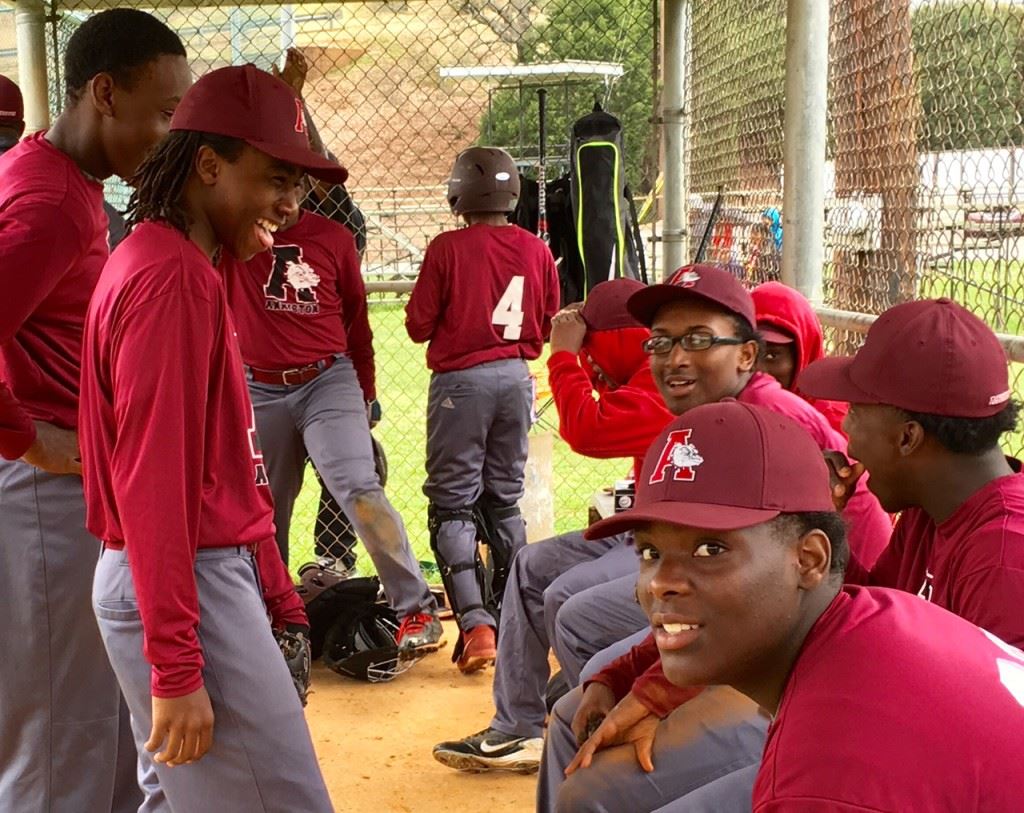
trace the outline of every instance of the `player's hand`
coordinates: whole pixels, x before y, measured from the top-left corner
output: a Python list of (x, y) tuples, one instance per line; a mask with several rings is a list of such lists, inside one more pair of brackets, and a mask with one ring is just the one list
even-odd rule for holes
[(842, 512), (853, 495), (858, 481), (863, 475), (866, 469), (861, 462), (850, 462), (843, 453), (836, 451), (825, 451), (824, 455), (829, 469), (833, 502), (837, 512)]
[(36, 432), (36, 439), (21, 459), (42, 470), (55, 474), (81, 474), (82, 468), (77, 433), (72, 430), (65, 430), (43, 421), (34, 421)]
[(273, 75), (279, 78), (291, 87), (300, 98), (302, 98), (304, 86), (308, 72), (308, 62), (300, 50), (296, 48), (289, 48), (286, 52), (285, 63), (283, 69), (278, 69), (275, 63), (272, 67)]
[(596, 729), (616, 704), (613, 692), (607, 685), (594, 682), (587, 686), (571, 723), (571, 729), (576, 739), (578, 745), (582, 745)]
[(661, 721), (656, 715), (652, 713), (630, 691), (605, 717), (597, 728), (582, 745), (573, 760), (565, 770), (566, 777), (579, 769), (589, 767), (595, 754), (600, 750), (613, 746), (632, 743), (639, 766), (646, 772), (652, 772), (654, 768), (652, 758), (653, 745), (657, 727)]
[(366, 408), (369, 425), (371, 429), (378, 425), (382, 417), (382, 408), (378, 400), (374, 398), (374, 400), (366, 402)]
[(162, 750), (154, 756), (154, 761), (173, 767), (188, 764), (198, 760), (210, 749), (213, 741), (214, 716), (211, 703), (204, 686), (191, 693), (177, 698), (152, 698), (152, 730), (144, 748), (152, 754), (163, 746)]
[(579, 310), (571, 306), (560, 311), (553, 317), (550, 341), (551, 353), (566, 351), (574, 354), (578, 353), (583, 343), (587, 330), (586, 324)]

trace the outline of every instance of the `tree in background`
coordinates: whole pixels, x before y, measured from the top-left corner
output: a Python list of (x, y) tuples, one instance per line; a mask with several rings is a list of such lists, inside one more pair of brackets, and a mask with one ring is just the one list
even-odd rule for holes
[(916, 70), (922, 109), (922, 126), (918, 141), (924, 151), (940, 151), (1021, 146), (1024, 140), (1024, 6), (975, 2), (968, 4), (938, 4), (918, 7), (912, 17), (912, 33)]
[[(570, 127), (575, 120), (591, 111), (597, 95), (607, 111), (620, 118), (624, 129), (627, 179), (638, 194), (653, 186), (658, 162), (650, 160), (649, 141), (657, 135), (651, 122), (653, 94), (651, 71), (655, 20), (649, 0), (550, 0), (540, 5), (519, 47), (521, 64), (580, 60), (622, 63), (625, 74), (615, 82), (606, 98), (604, 84), (599, 80), (566, 86), (554, 78), (549, 84), (547, 123), (550, 159), (566, 161)], [(513, 155), (526, 159), (537, 157), (537, 101), (532, 79), (530, 87), (521, 93), (516, 89), (495, 91), (490, 111), (481, 120), (481, 139), (509, 149)]]

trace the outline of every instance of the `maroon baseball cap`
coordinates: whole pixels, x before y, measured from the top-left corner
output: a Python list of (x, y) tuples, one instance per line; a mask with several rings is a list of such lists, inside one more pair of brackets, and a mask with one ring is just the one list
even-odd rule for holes
[(745, 319), (753, 329), (756, 322), (755, 307), (750, 295), (736, 276), (726, 269), (711, 264), (698, 264), (681, 267), (665, 283), (648, 286), (632, 295), (627, 304), (629, 311), (642, 325), (650, 327), (658, 310), (670, 302), (696, 298), (715, 304), (727, 311)]
[(775, 344), (788, 344), (795, 343), (795, 337), (783, 328), (763, 319), (757, 323), (757, 330), (761, 335), (765, 342)]
[(884, 404), (910, 411), (953, 417), (980, 418), (992, 416), (1003, 409), (1011, 397), (1007, 359), (999, 340), (983, 321), (949, 298), (908, 302), (888, 309), (870, 327), (864, 343), (855, 356), (827, 358), (812, 363), (798, 377), (797, 385), (802, 393), (812, 397), (863, 404)]
[(594, 331), (642, 327), (627, 309), (626, 304), (632, 294), (646, 287), (641, 281), (627, 278), (620, 278), (600, 283), (593, 288), (580, 312), (589, 329)]
[(22, 94), (17, 84), (5, 76), (0, 75), (0, 126), (20, 125), (24, 123), (24, 106)]
[(196, 81), (183, 97), (172, 118), (170, 129), (195, 131), (236, 138), (280, 161), (303, 168), (310, 174), (330, 183), (342, 183), (349, 177), (346, 169), (311, 150), (301, 101), (286, 83), (251, 64), (221, 68), (206, 74)]
[(672, 421), (649, 448), (637, 483), (634, 508), (598, 522), (584, 532), (587, 539), (596, 539), (629, 530), (644, 522), (659, 521), (679, 525), (720, 530), (738, 529), (766, 522), (782, 513), (834, 511), (828, 470), (822, 452), (808, 433), (791, 419), (770, 410), (728, 399), (694, 408)]

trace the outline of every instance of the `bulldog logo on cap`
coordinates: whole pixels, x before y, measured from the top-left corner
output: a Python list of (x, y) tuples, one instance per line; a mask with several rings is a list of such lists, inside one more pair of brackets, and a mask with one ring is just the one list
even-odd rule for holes
[(686, 271), (681, 274), (676, 282), (677, 285), (686, 288), (694, 287), (701, 278), (699, 273), (695, 271)]
[(669, 433), (658, 461), (653, 470), (649, 481), (650, 485), (663, 482), (669, 467), (675, 468), (673, 479), (677, 481), (690, 482), (695, 479), (695, 469), (705, 461), (695, 446), (689, 441), (692, 430), (687, 428), (673, 431)]

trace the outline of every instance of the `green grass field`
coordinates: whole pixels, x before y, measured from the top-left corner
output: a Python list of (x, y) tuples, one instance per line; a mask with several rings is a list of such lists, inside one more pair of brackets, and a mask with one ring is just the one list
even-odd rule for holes
[[(388, 496), (405, 521), (414, 550), (421, 561), (432, 562), (426, 526), (427, 503), (421, 490), (424, 477), (426, 397), (430, 374), (425, 365), (425, 347), (412, 344), (405, 333), (403, 308), (398, 305), (373, 303), (369, 309), (376, 353), (377, 389), (383, 408), (383, 420), (373, 432), (386, 449), (389, 466)], [(557, 414), (551, 405), (533, 431), (552, 432), (555, 436), (551, 483), (554, 492), (555, 528), (558, 533), (583, 527), (586, 523), (589, 501), (594, 491), (623, 477), (629, 469), (629, 462), (624, 460), (597, 461), (576, 455), (557, 435)], [(319, 489), (311, 470), (307, 470), (306, 482), (297, 502), (291, 529), (290, 563), (293, 570), (313, 557), (313, 534)], [(372, 565), (365, 553), (360, 553), (359, 568), (372, 573)], [(543, 358), (530, 365), (538, 372), (547, 373)]]

